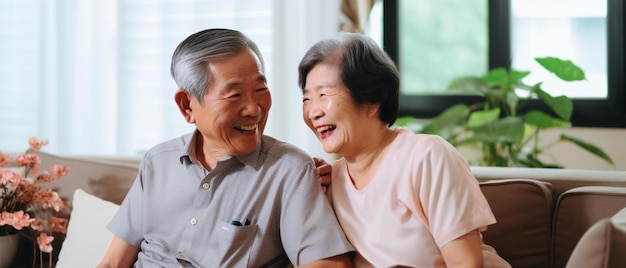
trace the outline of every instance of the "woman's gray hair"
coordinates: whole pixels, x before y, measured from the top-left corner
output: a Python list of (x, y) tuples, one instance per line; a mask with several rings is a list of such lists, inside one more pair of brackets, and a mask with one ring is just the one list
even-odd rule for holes
[(302, 59), (298, 67), (299, 77), (299, 86), (303, 91), (308, 73), (318, 64), (327, 64), (338, 68), (338, 78), (349, 91), (356, 105), (371, 104), (380, 104), (379, 118), (389, 126), (393, 125), (399, 114), (399, 89), (400, 83), (399, 72), (394, 62), (382, 48), (372, 39), (362, 34), (344, 32), (338, 38), (319, 41), (308, 50)]
[(181, 42), (175, 50), (172, 57), (171, 68), (171, 74), (178, 87), (193, 95), (202, 103), (207, 90), (212, 82), (211, 75), (208, 69), (209, 64), (213, 61), (235, 56), (244, 49), (250, 49), (255, 53), (261, 64), (261, 72), (265, 72), (264, 60), (257, 46), (252, 40), (242, 33), (238, 31), (229, 29), (207, 29), (191, 35)]

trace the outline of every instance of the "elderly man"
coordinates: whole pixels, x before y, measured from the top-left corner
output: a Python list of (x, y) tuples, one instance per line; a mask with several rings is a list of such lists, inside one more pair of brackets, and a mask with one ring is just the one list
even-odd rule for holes
[(263, 134), (272, 101), (264, 72), (263, 59), (255, 43), (238, 31), (226, 29), (210, 29), (193, 34), (180, 43), (173, 55), (171, 67), (172, 75), (178, 86), (174, 99), (185, 120), (197, 127), (193, 133), (159, 144), (147, 152), (143, 160), (136, 180), (117, 213), (107, 227), (116, 235), (99, 267), (254, 267), (284, 267), (289, 265), (319, 267), (351, 267), (347, 254), (353, 250), (338, 224), (315, 175), (315, 165), (311, 157), (298, 148)]

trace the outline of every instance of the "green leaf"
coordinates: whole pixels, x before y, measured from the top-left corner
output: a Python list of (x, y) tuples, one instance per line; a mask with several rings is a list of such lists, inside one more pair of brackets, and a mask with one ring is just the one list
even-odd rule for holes
[(462, 77), (453, 80), (448, 86), (448, 90), (452, 90), (466, 93), (480, 95), (484, 95), (489, 89), (488, 85), (484, 81), (479, 78), (475, 77)]
[(487, 143), (510, 143), (517, 144), (521, 143), (524, 133), (524, 127), (523, 120), (518, 117), (507, 117), (489, 124), (475, 128), (470, 130), (474, 133), (473, 137)]
[(452, 144), (455, 147), (467, 146), (478, 145), (482, 144), (483, 141), (473, 138), (464, 138), (466, 139), (459, 140)]
[(563, 168), (563, 166), (555, 164), (546, 164), (529, 154), (530, 155), (526, 155), (526, 159), (517, 159), (516, 164), (517, 164), (523, 167), (536, 168)]
[(518, 83), (522, 79), (530, 74), (530, 71), (521, 71), (513, 70), (513, 68), (510, 72), (510, 83), (515, 84), (513, 83)]
[(484, 96), (487, 104), (488, 104), (488, 107), (495, 107), (499, 106), (499, 103), (504, 102), (505, 98), (507, 95), (507, 91), (500, 87), (491, 87)]
[(468, 128), (473, 128), (485, 125), (491, 123), (495, 121), (499, 118), (500, 114), (500, 109), (498, 108), (494, 108), (496, 109), (487, 110), (483, 110), (477, 111), (470, 113), (467, 125)]
[[(491, 90), (485, 95), (494, 95), (494, 94), (502, 96), (503, 92), (505, 92), (510, 90), (510, 86), (508, 74), (506, 69), (502, 68), (495, 68), (490, 70), (487, 74), (483, 75), (481, 78), (488, 86)], [(502, 99), (499, 96), (498, 99)], [(502, 93), (498, 93), (498, 92), (502, 92)]]
[(544, 103), (545, 103), (561, 118), (568, 121), (570, 120), (573, 109), (573, 102), (569, 97), (565, 96), (561, 96), (553, 97), (549, 94), (540, 88), (540, 83), (533, 86), (533, 90)]
[(481, 77), (481, 79), (485, 82), (489, 84), (494, 84), (503, 85), (508, 84), (508, 75), (506, 69), (502, 68), (495, 68), (491, 70), (488, 73)]
[(506, 103), (508, 106), (510, 110), (511, 111), (509, 111), (512, 116), (516, 116), (518, 112), (517, 110), (518, 108), (519, 98), (517, 94), (516, 95), (514, 91), (511, 91), (506, 94)]
[(402, 117), (398, 117), (394, 123), (394, 126), (403, 127), (407, 128), (416, 133), (419, 133), (423, 127), (423, 124), (419, 123), (414, 116), (404, 116)]
[(562, 140), (571, 142), (591, 153), (601, 158), (607, 162), (614, 166), (614, 164), (610, 156), (607, 155), (603, 150), (596, 146), (588, 143), (576, 138), (569, 136), (565, 134), (561, 134), (560, 139)]
[(460, 122), (469, 114), (470, 110), (468, 106), (464, 104), (457, 104), (445, 110), (439, 115), (429, 120), (428, 122), (420, 132), (421, 133), (433, 134), (438, 135), (442, 137), (447, 140), (452, 137), (456, 128), (461, 125)]
[(535, 58), (536, 61), (548, 71), (555, 74), (556, 76), (565, 81), (577, 81), (586, 80), (585, 74), (583, 70), (579, 67), (569, 60), (563, 60), (559, 58), (553, 57), (546, 57), (542, 58)]
[(528, 123), (524, 123), (524, 129), (523, 140), (525, 140), (532, 136), (534, 132), (534, 128), (529, 124)]
[(399, 126), (406, 126), (414, 122), (415, 120), (415, 118), (411, 116), (404, 116), (402, 117), (398, 117), (395, 122), (394, 125)]
[(542, 129), (550, 128), (555, 127), (569, 127), (571, 126), (570, 122), (555, 118), (543, 112), (536, 110), (532, 110), (527, 113), (524, 117), (527, 123), (535, 126)]

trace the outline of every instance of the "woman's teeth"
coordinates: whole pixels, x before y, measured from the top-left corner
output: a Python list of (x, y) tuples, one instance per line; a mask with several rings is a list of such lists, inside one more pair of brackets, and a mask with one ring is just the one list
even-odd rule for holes
[(333, 126), (326, 126), (318, 128), (318, 133), (322, 133), (322, 134), (336, 129), (336, 126), (332, 125)]

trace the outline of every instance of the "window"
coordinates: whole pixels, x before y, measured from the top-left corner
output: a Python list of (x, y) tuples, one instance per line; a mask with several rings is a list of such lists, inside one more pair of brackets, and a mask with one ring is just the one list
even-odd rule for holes
[(4, 152), (21, 152), (26, 149), (28, 137), (33, 136), (51, 141), (45, 150), (63, 154), (116, 155), (140, 156), (149, 148), (163, 141), (193, 131), (193, 126), (185, 123), (174, 104), (173, 97), (176, 85), (168, 72), (171, 56), (179, 42), (192, 33), (211, 27), (237, 28), (259, 43), (271, 76), (272, 46), (272, 2), (254, 0), (226, 2), (217, 0), (203, 1), (192, 0), (178, 1), (161, 0), (157, 1), (129, 0), (110, 1), (88, 0), (76, 2), (64, 1), (20, 1), (0, 0), (0, 57), (4, 59), (0, 63), (0, 149)]
[[(566, 45), (574, 43), (569, 54), (557, 55), (544, 55), (570, 58), (584, 69), (593, 87), (592, 93), (582, 90), (566, 92), (574, 101), (575, 108), (572, 118), (573, 126), (608, 127), (626, 127), (626, 98), (624, 86), (624, 22), (625, 6), (623, 0), (605, 0), (607, 4), (592, 0), (588, 1), (482, 0), (448, 0), (444, 1), (402, 0), (383, 0), (383, 39), (384, 47), (400, 68), (402, 79), (401, 115), (411, 115), (423, 118), (434, 117), (446, 108), (458, 103), (474, 103), (480, 99), (472, 96), (447, 94), (444, 90), (451, 78), (466, 75), (481, 75), (491, 68), (512, 66), (519, 70), (530, 70), (529, 63), (537, 51), (529, 51), (529, 47), (541, 42), (530, 44), (519, 41), (531, 33), (535, 34), (549, 28), (554, 29), (556, 37)], [(568, 13), (562, 6), (574, 6)], [(552, 50), (538, 51), (544, 53), (556, 52)], [(547, 45), (539, 49), (551, 49)], [(544, 27), (538, 30), (537, 23)]]
[(179, 42), (192, 33), (208, 28), (225, 27), (240, 30), (252, 38), (259, 46), (265, 61), (267, 75), (273, 102), (264, 133), (299, 147), (313, 155), (329, 159), (334, 157), (325, 153), (314, 135), (302, 121), (301, 106), (302, 95), (297, 83), (297, 67), (302, 56), (313, 44), (321, 39), (337, 35), (341, 15), (340, 4), (335, 0), (298, 1), (246, 0), (229, 1), (215, 0), (82, 0), (78, 1), (0, 0), (0, 136), (0, 149), (4, 153), (18, 153), (24, 151), (28, 137), (34, 136), (41, 139), (50, 139), (50, 144), (43, 149), (53, 154), (87, 156), (141, 156), (148, 149), (161, 142), (191, 132), (194, 126), (186, 123), (177, 109), (173, 99), (176, 86), (169, 72), (171, 55)]
[[(542, 0), (511, 0), (511, 43), (512, 67), (517, 70), (528, 70), (532, 72), (526, 79), (529, 84), (534, 84), (541, 81), (548, 92), (554, 95), (566, 95), (573, 98), (580, 98), (601, 99), (607, 97), (607, 26), (606, 22), (607, 10), (607, 2), (595, 0), (546, 1)], [(569, 59), (578, 64), (585, 70), (587, 81), (567, 83), (562, 82), (535, 63), (534, 57), (554, 56), (564, 59)], [(562, 10), (557, 13), (547, 11)]]
[(92, 0), (68, 1), (0, 0), (0, 53), (0, 126), (0, 149), (4, 152), (21, 152), (26, 149), (28, 137), (33, 136), (51, 141), (46, 151), (62, 154), (139, 156), (156, 144), (192, 131), (194, 127), (185, 122), (174, 104), (173, 95), (177, 87), (169, 72), (171, 55), (179, 42), (192, 33), (211, 27), (226, 27), (240, 30), (257, 42), (263, 54), (267, 69), (266, 75), (272, 76), (272, 57), (273, 1), (244, 0), (240, 1), (198, 0), (173, 1), (169, 0), (124, 0), (106, 1)]

